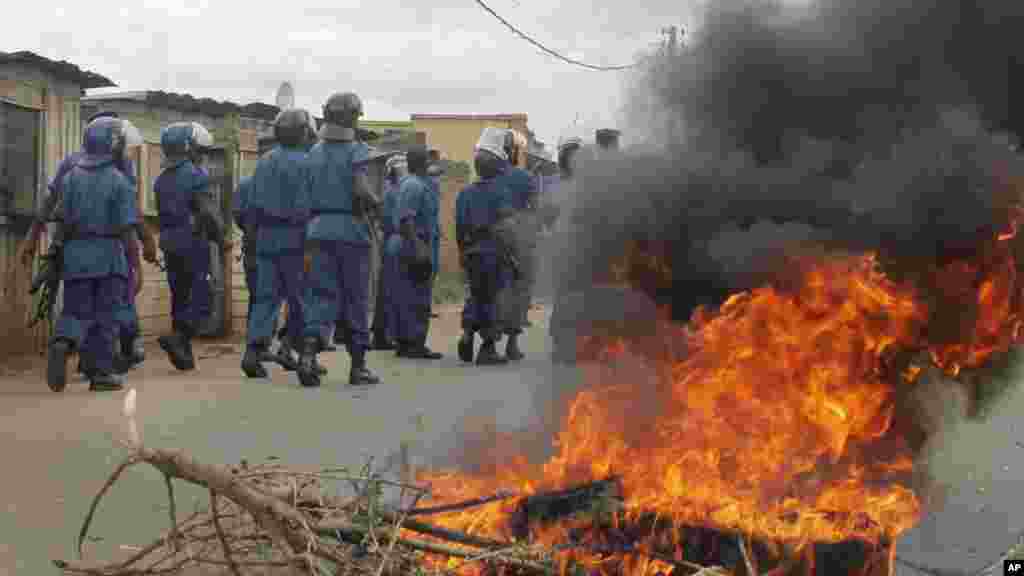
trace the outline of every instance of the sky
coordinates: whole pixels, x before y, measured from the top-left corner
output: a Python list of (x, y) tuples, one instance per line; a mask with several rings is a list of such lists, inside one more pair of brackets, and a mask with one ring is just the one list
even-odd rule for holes
[[(592, 140), (594, 129), (605, 127), (623, 128), (624, 89), (630, 73), (590, 71), (557, 60), (520, 39), (472, 0), (292, 0), (275, 4), (222, 0), (104, 0), (60, 5), (47, 1), (19, 2), (0, 26), (0, 51), (30, 50), (52, 59), (66, 60), (111, 78), (119, 87), (89, 93), (125, 90), (164, 90), (244, 104), (256, 101), (271, 103), (282, 80), (294, 84), (297, 106), (319, 113), (324, 99), (335, 91), (354, 91), (363, 97), (367, 120), (407, 119), (413, 113), (528, 113), (530, 128), (551, 147), (562, 137), (576, 135)], [(670, 25), (687, 26), (695, 20), (696, 1), (643, 1), (644, 7), (605, 0), (562, 0), (554, 3), (531, 0), (484, 0), (501, 16), (551, 49), (595, 65), (625, 65), (663, 39), (659, 29)]]

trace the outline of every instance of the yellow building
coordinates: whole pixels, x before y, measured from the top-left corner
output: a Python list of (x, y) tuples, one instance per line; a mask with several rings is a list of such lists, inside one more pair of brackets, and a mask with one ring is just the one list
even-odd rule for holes
[(425, 133), (428, 146), (439, 150), (444, 158), (454, 162), (459, 161), (466, 162), (472, 165), (475, 144), (484, 128), (489, 127), (510, 128), (518, 131), (525, 135), (528, 133), (526, 113), (514, 114), (475, 115), (469, 114), (413, 114), (411, 118), (416, 132)]

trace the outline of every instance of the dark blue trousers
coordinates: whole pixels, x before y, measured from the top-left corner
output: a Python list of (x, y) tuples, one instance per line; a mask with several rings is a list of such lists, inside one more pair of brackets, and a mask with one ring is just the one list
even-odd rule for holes
[(247, 329), (247, 344), (252, 347), (262, 347), (269, 346), (274, 335), (275, 322), (279, 315), (282, 302), (287, 300), (289, 304), (289, 316), (303, 318), (303, 292), (305, 285), (302, 249), (287, 252), (256, 256), (254, 291), (250, 291), (251, 305)]
[(70, 341), (75, 348), (82, 352), (83, 344), (88, 343), (85, 352), (89, 355), (93, 368), (101, 373), (113, 373), (113, 349), (115, 330), (115, 314), (119, 296), (127, 281), (118, 275), (97, 278), (65, 280), (62, 311), (56, 325), (54, 338)]
[(326, 345), (332, 323), (336, 323), (335, 330), (341, 331), (351, 356), (362, 357), (369, 346), (369, 280), (371, 251), (369, 246), (357, 245), (336, 241), (321, 241), (314, 242), (312, 270), (305, 293), (304, 337), (318, 337), (322, 346)]
[(397, 337), (398, 331), (397, 323), (398, 315), (396, 309), (397, 301), (396, 297), (400, 271), (399, 256), (402, 244), (402, 238), (397, 234), (393, 234), (386, 241), (382, 250), (382, 261), (378, 286), (373, 328), (375, 339), (382, 341), (392, 341)]
[(498, 255), (493, 252), (480, 252), (466, 256), (466, 270), (469, 286), (468, 294), (463, 308), (462, 319), (463, 330), (472, 333), (479, 332), (485, 340), (497, 340), (500, 336), (500, 328), (498, 324), (498, 295), (502, 287), (501, 268)]
[[(138, 322), (137, 311), (135, 305), (135, 296), (134, 287), (130, 281), (124, 283), (116, 308), (115, 321), (122, 338), (133, 338), (138, 332)], [(133, 276), (134, 270), (129, 259), (129, 279)]]
[(210, 286), (207, 278), (210, 273), (210, 251), (207, 242), (198, 242), (194, 249), (181, 252), (163, 252), (167, 269), (167, 277), (172, 299), (171, 306), (172, 323), (174, 331), (194, 335), (200, 325), (211, 313), (211, 299)]
[[(397, 328), (396, 341), (408, 346), (417, 346), (425, 344), (429, 328), (432, 299), (432, 291), (433, 283), (432, 279), (426, 282), (416, 282), (404, 263), (408, 261), (399, 255), (397, 280), (393, 294), (396, 303), (394, 307), (397, 316), (395, 323)], [(403, 251), (408, 249), (403, 245)]]

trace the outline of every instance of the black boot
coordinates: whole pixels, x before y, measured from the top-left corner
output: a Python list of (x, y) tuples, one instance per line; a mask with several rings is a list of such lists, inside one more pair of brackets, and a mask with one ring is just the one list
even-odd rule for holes
[(290, 340), (286, 337), (281, 342), (276, 355), (276, 362), (286, 371), (296, 371), (299, 365), (299, 361), (297, 355), (291, 345)]
[(244, 374), (249, 378), (268, 378), (268, 373), (262, 363), (268, 355), (263, 349), (257, 346), (247, 346), (241, 362), (241, 368)]
[(510, 361), (518, 361), (523, 359), (524, 355), (521, 351), (518, 344), (518, 334), (508, 334), (508, 341), (506, 345), (505, 354), (506, 358)]
[(90, 391), (96, 392), (109, 391), (118, 391), (123, 389), (123, 381), (120, 375), (104, 373), (100, 372), (92, 377), (90, 383)]
[(196, 365), (192, 345), (192, 340), (195, 335), (190, 332), (185, 332), (183, 335), (183, 340), (186, 362), (186, 370), (194, 370)]
[(61, 392), (66, 388), (67, 380), (67, 357), (71, 350), (71, 342), (63, 339), (55, 339), (50, 345), (48, 352), (47, 373), (47, 382), (50, 389), (55, 392)]
[(158, 338), (158, 342), (161, 348), (166, 352), (171, 363), (175, 368), (181, 371), (186, 371), (194, 368), (194, 361), (189, 353), (189, 348), (184, 335), (180, 332), (176, 332), (169, 336), (162, 336)]
[(395, 350), (396, 346), (394, 342), (386, 339), (382, 337), (375, 337), (371, 345), (371, 350)]
[(83, 353), (79, 350), (78, 357), (78, 364), (77, 362), (76, 372), (81, 375), (86, 379), (91, 379), (95, 372), (95, 369), (89, 355)]
[(431, 350), (423, 343), (416, 344), (413, 344), (403, 348), (398, 349), (397, 354), (399, 357), (415, 359), (437, 360), (443, 358), (442, 354)]
[(478, 366), (495, 365), (502, 365), (508, 363), (508, 359), (502, 356), (497, 352), (495, 340), (485, 340), (476, 358), (476, 363)]
[(352, 363), (350, 373), (349, 384), (353, 386), (361, 386), (374, 385), (380, 383), (380, 378), (378, 377), (366, 367), (365, 356), (361, 354), (352, 357)]
[(320, 342), (318, 338), (314, 337), (308, 337), (304, 340), (303, 347), (297, 371), (301, 385), (304, 387), (319, 387), (321, 383), (320, 375), (317, 369), (316, 355), (319, 349)]
[(461, 361), (468, 363), (472, 363), (474, 359), (475, 347), (475, 336), (474, 332), (466, 330), (463, 334), (458, 343), (458, 354)]

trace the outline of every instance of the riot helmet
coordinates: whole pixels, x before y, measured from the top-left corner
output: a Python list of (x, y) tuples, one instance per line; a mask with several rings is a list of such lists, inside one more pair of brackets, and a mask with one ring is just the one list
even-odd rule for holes
[(283, 146), (292, 148), (305, 146), (314, 130), (314, 122), (311, 115), (305, 109), (291, 108), (281, 111), (274, 120), (273, 127), (275, 140)]
[(119, 118), (118, 112), (113, 111), (106, 110), (102, 111), (99, 111), (93, 114), (88, 118), (87, 123), (88, 124), (99, 118)]
[(86, 127), (83, 138), (83, 147), (86, 155), (94, 157), (108, 157), (119, 159), (123, 156), (126, 149), (142, 145), (141, 133), (130, 122), (107, 116), (103, 116), (92, 121)]
[(214, 141), (212, 136), (207, 129), (197, 122), (186, 121), (173, 123), (162, 129), (160, 141), (161, 149), (165, 157), (169, 160), (188, 159), (194, 162), (198, 162), (212, 149)]
[(484, 150), (504, 161), (508, 161), (508, 156), (506, 150), (506, 140), (509, 136), (509, 131), (505, 129), (490, 127), (486, 127), (482, 132), (475, 147), (476, 152)]
[(406, 153), (406, 161), (409, 172), (413, 174), (422, 176), (426, 172), (428, 161), (428, 153), (425, 145), (417, 144), (410, 147)]
[(558, 147), (558, 164), (562, 174), (568, 177), (572, 176), (574, 168), (574, 155), (582, 149), (583, 141), (577, 137), (571, 137), (563, 140)]
[(358, 120), (363, 114), (363, 105), (360, 98), (354, 92), (340, 92), (332, 95), (328, 98), (323, 107), (323, 117), (325, 122), (348, 128), (356, 128)]
[(393, 183), (397, 183), (403, 177), (408, 174), (408, 168), (407, 159), (404, 154), (397, 154), (388, 159), (385, 166), (385, 178)]
[(503, 172), (506, 161), (503, 157), (485, 148), (478, 148), (474, 155), (474, 170), (481, 179), (490, 179), (498, 176)]
[(595, 133), (595, 141), (600, 148), (606, 150), (619, 150), (619, 137), (621, 133), (619, 130), (606, 128), (604, 129), (598, 129)]

